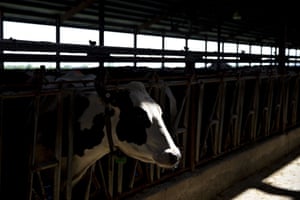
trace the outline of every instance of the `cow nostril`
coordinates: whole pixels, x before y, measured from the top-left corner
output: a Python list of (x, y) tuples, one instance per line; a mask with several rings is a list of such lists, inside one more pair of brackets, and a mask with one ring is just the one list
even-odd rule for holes
[(169, 162), (172, 164), (176, 164), (178, 162), (179, 158), (178, 156), (173, 154), (174, 153), (170, 153), (168, 154), (169, 158)]

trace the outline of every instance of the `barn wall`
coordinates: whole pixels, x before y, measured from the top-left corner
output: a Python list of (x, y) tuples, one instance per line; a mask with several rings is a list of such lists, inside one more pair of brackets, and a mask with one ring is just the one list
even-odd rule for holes
[(183, 199), (195, 200), (204, 199), (206, 200), (215, 198), (215, 195), (228, 187), (234, 183), (242, 179), (267, 166), (300, 147), (300, 128), (297, 128), (283, 135), (275, 136), (271, 139), (259, 143), (253, 146), (244, 149), (229, 156), (224, 157), (209, 164), (197, 170), (183, 174), (179, 177), (172, 179), (172, 182), (168, 182), (146, 190), (128, 199), (128, 200), (139, 199), (155, 200), (168, 199), (178, 200)]

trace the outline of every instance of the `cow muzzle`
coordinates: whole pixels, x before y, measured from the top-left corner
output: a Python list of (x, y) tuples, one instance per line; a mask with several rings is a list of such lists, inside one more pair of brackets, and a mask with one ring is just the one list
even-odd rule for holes
[(181, 158), (181, 154), (179, 150), (178, 149), (174, 150), (170, 149), (168, 149), (163, 152), (164, 153), (159, 154), (156, 156), (154, 156), (154, 159), (158, 166), (159, 166), (163, 168), (177, 168), (177, 167), (180, 162)]

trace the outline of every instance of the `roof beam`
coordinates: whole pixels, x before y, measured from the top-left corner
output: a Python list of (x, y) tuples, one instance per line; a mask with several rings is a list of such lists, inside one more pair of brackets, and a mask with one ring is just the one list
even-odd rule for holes
[(65, 13), (61, 15), (61, 22), (65, 21), (66, 20), (67, 20), (73, 16), (77, 13), (83, 10), (88, 7), (92, 4), (93, 4), (95, 0), (82, 0), (78, 5), (73, 7), (69, 10), (65, 12)]
[(145, 22), (137, 27), (137, 31), (138, 31), (149, 28), (152, 24), (154, 24), (158, 23), (162, 20), (164, 19), (168, 16), (166, 12), (165, 14), (160, 15), (153, 18), (146, 22)]

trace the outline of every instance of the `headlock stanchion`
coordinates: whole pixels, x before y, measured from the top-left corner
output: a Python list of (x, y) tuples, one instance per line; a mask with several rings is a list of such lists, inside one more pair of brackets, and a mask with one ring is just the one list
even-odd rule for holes
[[(105, 88), (108, 93), (121, 91), (125, 83), (131, 80), (139, 80), (144, 83), (149, 94), (161, 105), (165, 122), (181, 151), (182, 159), (176, 169), (163, 169), (152, 164), (147, 164), (128, 157), (114, 149), (113, 139), (109, 139), (111, 154), (103, 157), (89, 169), (88, 175), (86, 199), (98, 196), (107, 199), (119, 199), (133, 194), (145, 188), (150, 187), (167, 180), (184, 172), (200, 167), (205, 163), (213, 159), (276, 134), (281, 134), (300, 125), (299, 84), (300, 77), (297, 69), (293, 73), (279, 74), (277, 70), (243, 69), (230, 70), (223, 73), (216, 73), (200, 70), (188, 75), (176, 71), (167, 75), (163, 72), (155, 71), (155, 79), (149, 79), (149, 70), (142, 71), (135, 74), (126, 69), (121, 77), (113, 77), (120, 74), (111, 69)], [(26, 199), (32, 200), (36, 195), (55, 199), (72, 199), (72, 170), (74, 114), (75, 110), (74, 99), (75, 93), (72, 88), (62, 89), (58, 82), (56, 87), (39, 90), (31, 89), (18, 92), (7, 91), (6, 85), (1, 85), (0, 108), (0, 191), (19, 188), (10, 188), (9, 180), (14, 178), (3, 175), (13, 173), (5, 166), (14, 164), (7, 161), (11, 148), (5, 144), (12, 141), (13, 127), (6, 127), (14, 122), (5, 120), (12, 120), (7, 105), (14, 105), (16, 100), (21, 102), (30, 100), (32, 112), (32, 122), (28, 128), (31, 139), (28, 143), (28, 162), (30, 166), (28, 173), (29, 185), (25, 186), (31, 189)], [(51, 96), (57, 104), (55, 119), (51, 121), (56, 127), (53, 144), (55, 151), (53, 156), (49, 160), (39, 162), (36, 158), (39, 135), (38, 129), (43, 125), (40, 113), (41, 109), (40, 104), (44, 102), (46, 96)], [(106, 104), (106, 132), (111, 133), (110, 104), (109, 100)], [(62, 172), (62, 166), (63, 162), (67, 163), (67, 174)], [(63, 161), (62, 156), (63, 149), (67, 149), (67, 159)], [(68, 146), (63, 146), (62, 137), (68, 138)], [(26, 183), (26, 176), (21, 176), (20, 183)], [(63, 118), (68, 118), (68, 124), (63, 124)], [(67, 127), (67, 135), (64, 135), (63, 127)], [(67, 104), (63, 97), (69, 97)], [(91, 88), (85, 87), (81, 90), (90, 90)], [(61, 188), (65, 189), (63, 197)], [(27, 144), (17, 143), (26, 147)], [(45, 176), (50, 170), (50, 176)]]

